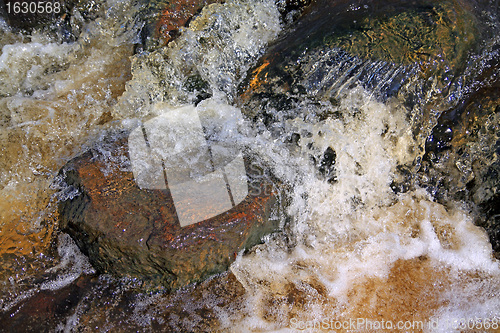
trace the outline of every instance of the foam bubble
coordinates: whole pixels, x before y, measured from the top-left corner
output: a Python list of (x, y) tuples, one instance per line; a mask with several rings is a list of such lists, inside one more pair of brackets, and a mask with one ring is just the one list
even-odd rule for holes
[[(286, 172), (302, 172), (301, 182), (295, 186), (290, 214), (294, 217), (291, 230), (298, 242), (292, 249), (275, 240), (259, 246), (250, 254), (238, 257), (231, 270), (249, 293), (248, 301), (254, 314), (243, 323), (252, 329), (267, 331), (282, 327), (290, 327), (292, 318), (308, 321), (320, 320), (326, 318), (353, 318), (358, 315), (374, 315), (386, 295), (391, 298), (408, 299), (405, 304), (385, 305), (385, 319), (404, 318), (415, 311), (422, 320), (429, 320), (435, 308), (456, 298), (454, 294), (489, 298), (490, 303), (480, 306), (481, 312), (494, 310), (500, 302), (491, 300), (481, 288), (473, 288), (474, 283), (466, 278), (469, 274), (479, 274), (491, 282), (483, 282), (492, 290), (498, 288), (499, 264), (492, 256), (491, 246), (483, 230), (473, 225), (471, 217), (457, 208), (447, 208), (437, 203), (423, 190), (395, 195), (389, 187), (401, 158), (400, 153), (413, 143), (407, 137), (399, 135), (406, 126), (403, 115), (394, 114), (390, 107), (373, 101), (359, 88), (346, 95), (341, 106), (345, 120), (331, 120), (311, 126), (299, 118), (290, 122), (296, 128), (305, 128), (313, 134), (310, 140), (320, 147), (320, 151), (329, 146), (336, 150), (337, 157), (335, 166), (338, 180), (331, 185), (319, 179), (304, 164), (285, 162), (299, 168), (290, 170), (282, 169), (281, 177), (297, 180), (296, 174)], [(420, 286), (410, 294), (399, 280), (402, 270)], [(415, 293), (428, 300), (423, 307), (411, 303), (415, 301)], [(436, 291), (436, 286), (445, 281), (454, 282)], [(286, 163), (274, 155), (275, 164)], [(300, 143), (305, 151), (309, 141)], [(428, 281), (422, 280), (429, 273)]]

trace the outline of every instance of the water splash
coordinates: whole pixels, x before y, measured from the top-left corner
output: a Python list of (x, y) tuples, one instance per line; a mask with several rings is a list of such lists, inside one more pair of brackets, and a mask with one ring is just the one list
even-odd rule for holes
[[(416, 157), (412, 147), (418, 146), (406, 108), (394, 100), (375, 100), (373, 90), (392, 91), (385, 79), (397, 81), (398, 75), (411, 76), (413, 70), (385, 62), (367, 63), (346, 55), (342, 62), (330, 62), (341, 54), (334, 50), (318, 68), (311, 69), (303, 84), (316, 82), (314, 74), (324, 78), (318, 86), (308, 86), (310, 96), (335, 93), (338, 104), (306, 98), (293, 105), (288, 116), (275, 107), (266, 109), (280, 124), (272, 128), (248, 121), (225, 135), (269, 166), (275, 176), (288, 186), (290, 202), (284, 232), (268, 238), (266, 243), (239, 255), (229, 272), (173, 293), (142, 290), (140, 281), (119, 280), (103, 275), (87, 290), (72, 313), (59, 324), (59, 330), (120, 329), (141, 330), (168, 327), (173, 330), (272, 331), (293, 331), (294, 325), (328, 319), (362, 318), (400, 320), (444, 321), (457, 317), (498, 317), (500, 270), (484, 232), (472, 224), (472, 218), (457, 202), (445, 208), (420, 188), (396, 195), (390, 185), (401, 177), (397, 166), (410, 164)], [(239, 83), (280, 30), (279, 10), (272, 1), (234, 1), (207, 6), (174, 43), (167, 47), (129, 58), (138, 35), (132, 27), (138, 26), (129, 3), (115, 2), (102, 3), (102, 10), (95, 21), (87, 22), (75, 14), (74, 31), (80, 35), (76, 43), (61, 44), (53, 40), (34, 39), (23, 43), (18, 36), (0, 37), (4, 47), (0, 60), (2, 68), (20, 67), (22, 75), (10, 75), (11, 85), (2, 86), (0, 103), (2, 155), (2, 235), (8, 238), (12, 229), (15, 239), (2, 244), (5, 262), (20, 261), (2, 275), (2, 309), (6, 311), (42, 290), (58, 290), (93, 270), (64, 234), (58, 238), (59, 254), (29, 261), (33, 245), (51, 239), (51, 234), (33, 240), (28, 231), (42, 227), (47, 219), (33, 217), (45, 210), (54, 191), (48, 186), (63, 163), (86, 146), (104, 140), (103, 128), (131, 128), (158, 115), (165, 106), (196, 104), (212, 95), (212, 104), (235, 104)], [(388, 76), (362, 86), (353, 85), (370, 66), (377, 72), (385, 71)], [(58, 193), (65, 198), (77, 194), (68, 187)], [(448, 94), (454, 101), (460, 100), (463, 89)], [(39, 280), (38, 268), (50, 277)], [(33, 262), (32, 268), (20, 273)]]

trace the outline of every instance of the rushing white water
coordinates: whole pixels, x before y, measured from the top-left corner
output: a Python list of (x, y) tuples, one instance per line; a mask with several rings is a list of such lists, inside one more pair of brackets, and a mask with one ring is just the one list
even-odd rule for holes
[[(239, 332), (284, 332), (329, 330), (350, 321), (357, 323), (342, 330), (368, 330), (367, 321), (378, 324), (382, 321), (424, 323), (423, 331), (450, 332), (456, 319), (482, 318), (482, 323), (500, 321), (500, 269), (484, 231), (472, 224), (472, 219), (459, 203), (445, 207), (421, 189), (403, 194), (395, 194), (389, 185), (398, 175), (397, 166), (412, 161), (408, 151), (414, 144), (404, 106), (376, 101), (369, 93), (359, 87), (342, 92), (339, 105), (305, 103), (312, 113), (318, 107), (344, 115), (313, 123), (300, 118), (286, 120), (283, 125), (286, 133), (306, 133), (295, 146), (283, 143), (268, 131), (248, 121), (237, 129), (228, 126), (227, 139), (266, 162), (277, 177), (290, 187), (289, 221), (283, 233), (271, 236), (249, 253), (239, 255), (230, 270), (244, 291), (242, 298), (226, 301), (223, 306), (208, 288), (201, 300), (193, 300), (182, 290), (173, 295), (136, 293), (132, 314), (124, 323), (147, 330), (154, 321), (160, 325), (170, 321), (180, 330), (194, 330), (202, 319), (197, 311), (208, 307), (215, 313), (216, 329)], [(2, 153), (7, 158), (1, 162), (2, 234), (9, 235), (7, 228), (19, 231), (3, 247), (40, 241), (26, 240), (22, 231), (36, 232), (46, 227), (43, 221), (53, 222), (54, 201), (49, 185), (60, 167), (86, 145), (99, 141), (104, 131), (110, 128), (133, 129), (138, 123), (159, 115), (166, 107), (195, 104), (198, 92), (186, 88), (189, 78), (203, 81), (212, 97), (210, 107), (233, 105), (237, 95), (237, 86), (281, 29), (278, 7), (270, 0), (250, 1), (234, 0), (208, 6), (172, 44), (149, 53), (132, 56), (131, 51), (137, 35), (133, 18), (131, 4), (111, 1), (104, 3), (105, 15), (93, 22), (78, 22), (81, 32), (77, 43), (63, 43), (36, 36), (31, 41), (19, 41), (15, 35), (0, 41), (3, 46), (0, 56), (0, 115)], [(23, 289), (12, 275), (3, 300), (4, 310), (40, 290), (60, 288), (93, 271), (66, 235), (60, 235), (58, 243), (59, 263), (43, 264), (46, 273), (58, 272), (60, 277)], [(58, 326), (60, 331), (89, 330), (92, 324), (102, 330), (121, 327), (120, 319), (113, 321), (113, 310), (129, 286), (116, 287), (113, 305), (99, 303), (99, 298), (110, 285), (106, 277), (101, 277), (101, 284), (76, 307), (75, 312)], [(320, 153), (329, 147), (336, 152), (335, 169), (336, 181), (330, 184), (319, 176), (309, 157), (311, 150)], [(180, 302), (188, 320), (166, 311), (174, 302)], [(20, 255), (38, 255), (47, 249), (42, 246), (37, 250), (11, 250)], [(101, 312), (100, 308), (89, 310), (95, 304), (102, 305), (105, 325), (91, 315)], [(60, 192), (58, 198), (75, 194)], [(3, 24), (0, 29), (10, 34)], [(37, 273), (30, 271), (20, 277)]]

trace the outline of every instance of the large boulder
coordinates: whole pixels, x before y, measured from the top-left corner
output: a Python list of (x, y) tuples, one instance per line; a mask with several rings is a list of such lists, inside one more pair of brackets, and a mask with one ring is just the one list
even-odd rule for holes
[[(265, 173), (249, 156), (213, 142), (220, 127), (211, 126), (202, 115), (203, 128), (196, 119), (196, 107), (184, 107), (152, 119), (130, 132), (123, 132), (69, 162), (60, 172), (66, 184), (75, 188), (79, 194), (59, 204), (60, 228), (71, 236), (99, 272), (138, 277), (174, 289), (223, 271), (233, 262), (239, 252), (261, 242), (264, 235), (277, 230), (279, 223), (279, 194), (271, 176)], [(226, 118), (219, 118), (219, 126), (231, 122)]]
[[(239, 105), (248, 118), (260, 123), (272, 133), (293, 143), (307, 141), (308, 131), (292, 133), (285, 126), (286, 120), (300, 118), (315, 124), (330, 119), (345, 119), (336, 107), (345, 92), (356, 86), (363, 86), (374, 98), (391, 105), (397, 105), (399, 112), (405, 112), (410, 122), (407, 156), (392, 184), (395, 192), (406, 191), (416, 185), (427, 189), (441, 203), (460, 200), (468, 202), (473, 210), (478, 211), (476, 223), (486, 229), (498, 257), (500, 252), (499, 183), (499, 92), (498, 68), (499, 50), (497, 32), (496, 24), (464, 0), (417, 1), (338, 1), (318, 0), (312, 4), (290, 29), (269, 48), (239, 87), (240, 96)], [(315, 149), (313, 141), (308, 152), (320, 173), (330, 182), (334, 182), (336, 153), (331, 147)], [(487, 55), (476, 55), (479, 43)]]
[[(456, 105), (463, 88), (458, 77), (463, 73), (468, 54), (477, 43), (478, 20), (473, 9), (462, 0), (418, 1), (336, 1), (320, 0), (311, 4), (293, 26), (269, 48), (239, 87), (240, 96), (239, 104), (247, 118), (263, 123), (269, 129), (280, 127), (286, 119), (300, 118), (321, 121), (338, 115), (329, 113), (346, 91), (356, 86), (362, 86), (380, 101), (401, 104), (411, 119), (412, 131), (417, 143), (412, 152), (414, 158), (421, 157), (424, 152), (423, 145), (440, 113)], [(306, 103), (325, 106), (317, 108), (305, 106)]]

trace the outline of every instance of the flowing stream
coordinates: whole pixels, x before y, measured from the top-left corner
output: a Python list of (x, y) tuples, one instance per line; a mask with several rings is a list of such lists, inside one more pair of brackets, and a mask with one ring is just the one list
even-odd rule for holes
[[(140, 19), (149, 8), (136, 1), (101, 0), (74, 7), (70, 23), (72, 38), (65, 29), (52, 28), (25, 34), (14, 31), (0, 20), (0, 266), (0, 310), (23, 331), (23, 321), (15, 321), (38, 307), (53, 316), (40, 326), (51, 331), (80, 332), (178, 331), (183, 332), (221, 331), (234, 332), (362, 331), (414, 331), (437, 332), (464, 331), (460, 319), (482, 325), (478, 331), (492, 331), (500, 325), (500, 268), (485, 230), (474, 225), (474, 211), (463, 201), (451, 200), (445, 205), (436, 200), (434, 192), (425, 189), (425, 179), (420, 179), (408, 191), (394, 192), (394, 183), (402, 180), (401, 167), (410, 165), (419, 156), (415, 147), (423, 146), (422, 138), (411, 134), (416, 121), (401, 100), (377, 97), (374, 89), (361, 85), (343, 85), (340, 69), (320, 84), (340, 87), (334, 103), (316, 102), (303, 95), (287, 115), (269, 106), (266, 112), (280, 121), (277, 128), (246, 118), (239, 131), (225, 134), (241, 148), (262, 160), (288, 189), (289, 204), (282, 222), (283, 231), (267, 237), (265, 243), (238, 255), (228, 272), (169, 294), (160, 288), (143, 290), (139, 280), (98, 275), (68, 235), (57, 230), (57, 202), (78, 194), (60, 184), (57, 171), (68, 161), (91, 147), (99, 147), (106, 154), (102, 141), (115, 131), (135, 128), (139, 123), (160, 115), (165, 106), (174, 107), (199, 103), (199, 92), (190, 88), (190, 82), (200, 79), (211, 96), (204, 104), (241, 106), (238, 88), (269, 46), (288, 31), (273, 0), (233, 0), (207, 6), (168, 46), (137, 51), (144, 25)], [(449, 91), (446, 102), (451, 106), (477, 83), (470, 78), (499, 53), (497, 32), (465, 66), (462, 86)], [(329, 146), (335, 153), (334, 181), (326, 180), (311, 157), (322, 154)], [(52, 310), (45, 308), (50, 296), (68, 290), (68, 304)], [(484, 17), (493, 17), (490, 29), (497, 31), (494, 9), (482, 8)], [(423, 133), (429, 133), (436, 124), (437, 116), (421, 124)], [(380, 76), (388, 68), (374, 63), (372, 73)], [(298, 133), (301, 139), (292, 144), (282, 138)], [(343, 116), (322, 118), (307, 116), (326, 113)], [(312, 87), (316, 95), (322, 88)]]

